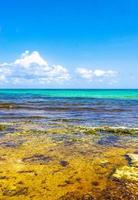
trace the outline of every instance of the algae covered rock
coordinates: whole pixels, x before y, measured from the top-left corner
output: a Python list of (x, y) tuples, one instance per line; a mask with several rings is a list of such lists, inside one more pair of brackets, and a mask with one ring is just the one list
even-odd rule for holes
[(138, 181), (138, 168), (134, 167), (126, 166), (122, 166), (124, 167), (121, 167), (117, 169), (116, 170), (114, 174), (113, 173), (113, 177), (120, 179), (123, 179), (131, 181)]
[(0, 131), (4, 131), (6, 128), (6, 126), (2, 124), (0, 124)]
[(131, 181), (138, 181), (138, 167), (137, 169), (138, 165), (138, 154), (128, 154), (126, 155), (129, 161), (130, 165), (131, 166), (124, 166), (120, 168), (116, 169), (115, 174), (114, 172), (113, 177), (120, 179), (125, 179)]
[(138, 154), (127, 154), (126, 157), (127, 155), (129, 159), (132, 166), (137, 167), (138, 167)]
[(103, 127), (98, 127), (94, 129), (100, 132), (113, 133), (113, 134), (122, 135), (138, 135), (138, 129), (136, 128), (127, 128), (123, 127), (125, 128), (121, 127), (110, 127), (107, 126)]

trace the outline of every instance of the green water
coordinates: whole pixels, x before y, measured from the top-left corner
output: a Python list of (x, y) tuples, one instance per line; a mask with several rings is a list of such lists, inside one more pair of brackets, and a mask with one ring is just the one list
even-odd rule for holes
[(11, 95), (22, 95), (22, 96), (26, 95), (30, 95), (34, 96), (35, 95), (49, 97), (74, 97), (93, 98), (106, 98), (125, 99), (138, 99), (138, 89), (0, 89), (0, 96)]

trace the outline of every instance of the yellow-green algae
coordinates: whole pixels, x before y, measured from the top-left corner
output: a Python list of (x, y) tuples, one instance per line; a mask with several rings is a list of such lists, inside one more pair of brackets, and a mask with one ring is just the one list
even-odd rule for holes
[(112, 133), (120, 135), (138, 135), (138, 129), (137, 128), (133, 128), (119, 127), (121, 128), (117, 127), (112, 127), (104, 126), (106, 127), (101, 127), (95, 128), (96, 131), (100, 131), (103, 132), (103, 131), (108, 133)]
[[(81, 200), (86, 199), (87, 195), (91, 196), (93, 199), (102, 200), (112, 199), (121, 200), (137, 200), (138, 187), (136, 179), (134, 183), (133, 177), (125, 182), (120, 180), (120, 177), (112, 178), (115, 170), (124, 166), (129, 166), (127, 159), (125, 157), (126, 154), (132, 155), (136, 150), (136, 144), (129, 145), (124, 148), (120, 146), (102, 146), (97, 143), (99, 136), (95, 130), (84, 127), (75, 126), (77, 127), (64, 125), (57, 128), (53, 127), (50, 127), (46, 129), (41, 127), (39, 129), (36, 124), (26, 123), (17, 128), (15, 134), (8, 134), (1, 138), (0, 147), (0, 199), (5, 200), (27, 200), (32, 199), (37, 200), (41, 199), (52, 200), (67, 200), (72, 199)], [(132, 172), (135, 176), (135, 171)], [(22, 126), (24, 129), (20, 130)], [(83, 134), (79, 136), (78, 134)]]

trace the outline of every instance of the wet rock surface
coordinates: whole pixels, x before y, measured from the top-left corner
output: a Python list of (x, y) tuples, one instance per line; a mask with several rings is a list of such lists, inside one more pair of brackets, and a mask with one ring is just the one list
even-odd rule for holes
[(11, 197), (23, 195), (27, 195), (28, 188), (24, 187), (20, 188), (18, 188), (10, 190), (9, 189), (5, 190), (4, 189), (3, 196), (5, 196)]
[(22, 140), (17, 140), (19, 141), (10, 140), (12, 141), (8, 141), (0, 142), (0, 146), (3, 147), (15, 148), (18, 147), (24, 143), (24, 141)]
[(119, 138), (119, 137), (115, 135), (111, 135), (100, 139), (98, 142), (98, 144), (103, 145), (114, 145), (118, 142)]
[(124, 179), (131, 181), (137, 181), (138, 183), (138, 168), (127, 166), (122, 166), (124, 167), (117, 168), (113, 176), (119, 179), (121, 179), (126, 180)]
[(116, 180), (112, 181), (112, 182), (108, 184), (107, 188), (101, 192), (100, 197), (99, 195), (98, 200), (109, 200), (107, 199), (112, 200), (137, 200), (138, 196), (137, 189), (138, 184), (129, 183), (129, 182), (123, 180), (119, 181), (121, 180)]
[(138, 182), (138, 155), (136, 154), (126, 154), (125, 156), (128, 161), (129, 166), (127, 166), (127, 165), (116, 169), (115, 174), (114, 172), (113, 176), (119, 179), (129, 180), (130, 181), (134, 181)]
[[(29, 200), (27, 199), (40, 200), (43, 198), (47, 200), (108, 200), (137, 200), (138, 191), (137, 150), (137, 141), (136, 130), (126, 131), (123, 136), (123, 130), (114, 130), (112, 127), (108, 132), (104, 131), (110, 128), (104, 127), (94, 128), (79, 126), (68, 125), (65, 123), (56, 124), (56, 123), (47, 124), (43, 123), (41, 124), (28, 121), (29, 122), (22, 122), (12, 123), (11, 127), (17, 131), (2, 135), (0, 143), (0, 199), (5, 200)], [(134, 136), (132, 133), (134, 131)]]
[(67, 161), (63, 160), (61, 160), (60, 163), (61, 166), (65, 167), (69, 165), (69, 163)]
[(138, 167), (138, 154), (134, 153), (136, 154), (126, 154), (126, 156), (127, 156), (129, 160), (131, 165), (135, 167)]
[(23, 158), (22, 161), (25, 162), (36, 163), (43, 164), (47, 164), (48, 162), (52, 160), (52, 158), (51, 157), (40, 154), (36, 154), (30, 157)]

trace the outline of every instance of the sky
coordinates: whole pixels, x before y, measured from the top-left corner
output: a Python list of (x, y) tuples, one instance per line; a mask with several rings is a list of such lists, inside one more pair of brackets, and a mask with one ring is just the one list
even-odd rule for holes
[(114, 1), (108, 0), (58, 0), (5, 0), (0, 2), (0, 88), (138, 88), (138, 11), (138, 0), (118, 0)]

